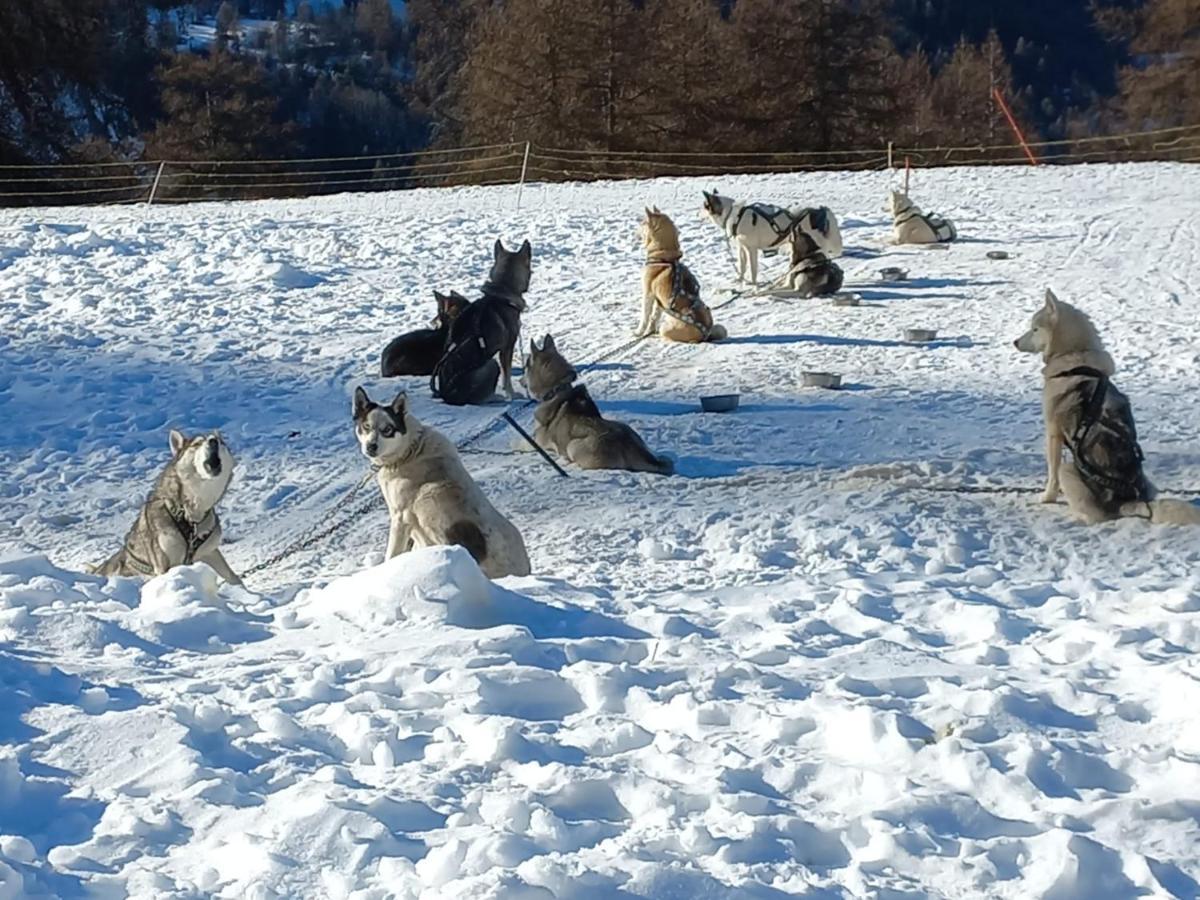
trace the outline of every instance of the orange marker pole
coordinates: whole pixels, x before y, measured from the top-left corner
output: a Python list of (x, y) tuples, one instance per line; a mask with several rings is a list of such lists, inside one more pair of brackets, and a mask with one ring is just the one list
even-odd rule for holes
[(1038, 165), (1038, 161), (1028, 144), (1010, 109), (998, 88), (993, 88), (993, 94), (995, 98), (1030, 162), (1034, 166)]

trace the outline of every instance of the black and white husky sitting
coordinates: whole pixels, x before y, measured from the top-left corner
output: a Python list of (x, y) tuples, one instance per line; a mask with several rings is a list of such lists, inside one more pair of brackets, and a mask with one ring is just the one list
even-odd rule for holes
[(792, 235), (791, 246), (790, 267), (787, 278), (787, 287), (806, 297), (833, 295), (841, 289), (844, 277), (842, 269), (827, 256), (807, 234), (798, 231)]
[(639, 471), (665, 475), (674, 473), (674, 462), (667, 457), (655, 455), (633, 428), (623, 423), (604, 419), (584, 384), (574, 384), (577, 372), (558, 351), (553, 337), (547, 333), (540, 348), (532, 340), (522, 379), (531, 396), (541, 401), (535, 412), (535, 439), (582, 469), (605, 469)]
[(738, 281), (743, 281), (749, 267), (751, 283), (758, 284), (758, 252), (772, 252), (785, 245), (794, 233), (806, 234), (831, 259), (843, 254), (843, 243), (836, 216), (828, 207), (796, 207), (787, 209), (764, 203), (745, 203), (714, 193), (704, 192), (703, 214), (723, 231), (727, 239), (737, 245)]
[(227, 490), (233, 474), (234, 459), (218, 432), (190, 438), (173, 429), (168, 438), (173, 457), (162, 472), (119, 551), (93, 570), (97, 575), (156, 576), (177, 566), (203, 562), (211, 566), (221, 578), (232, 584), (242, 584), (220, 552), (222, 530), (215, 508)]

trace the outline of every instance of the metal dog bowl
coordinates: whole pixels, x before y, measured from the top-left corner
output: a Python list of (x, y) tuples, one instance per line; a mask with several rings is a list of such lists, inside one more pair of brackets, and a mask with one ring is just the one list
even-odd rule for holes
[(832, 295), (833, 305), (841, 307), (856, 307), (860, 305), (861, 301), (861, 296), (857, 294), (849, 292), (839, 292)]
[(879, 270), (880, 277), (885, 281), (891, 282), (902, 281), (906, 279), (908, 274), (904, 268), (894, 267), (886, 267)]
[(998, 250), (991, 250), (986, 253), (987, 258), (993, 260), (1005, 260), (1010, 258), (1008, 251)]
[(702, 396), (700, 399), (702, 410), (706, 412), (728, 412), (737, 409), (740, 401), (740, 394), (721, 394), (723, 395)]
[(904, 339), (909, 342), (926, 342), (935, 340), (938, 333), (936, 329), (916, 328), (909, 328), (904, 330)]
[(823, 388), (836, 389), (841, 386), (842, 376), (838, 374), (823, 372), (814, 372), (806, 371), (801, 373), (803, 385), (807, 387), (818, 387)]

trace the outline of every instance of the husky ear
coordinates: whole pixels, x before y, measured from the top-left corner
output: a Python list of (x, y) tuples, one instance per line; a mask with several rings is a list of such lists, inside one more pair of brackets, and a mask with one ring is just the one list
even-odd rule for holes
[(173, 454), (179, 454), (188, 442), (186, 436), (178, 430), (172, 429), (169, 433), (169, 446)]
[(543, 340), (542, 347), (543, 351), (548, 351), (557, 352), (556, 342), (551, 334), (546, 334)]
[(534, 356), (539, 352), (538, 349), (537, 344), (535, 339), (531, 339), (530, 344), (530, 357)]
[(372, 404), (365, 390), (360, 386), (356, 388), (353, 399), (352, 411), (355, 419), (359, 418), (369, 410)]
[(646, 218), (649, 219), (652, 217), (653, 213), (650, 207), (646, 206), (644, 209)]
[(403, 416), (407, 410), (407, 395), (405, 391), (399, 391), (390, 404), (390, 410), (395, 414), (399, 416)]
[(531, 259), (532, 249), (529, 239), (525, 239), (518, 251), (518, 255), (522, 257), (527, 261)]
[(1048, 288), (1045, 293), (1045, 308), (1051, 317), (1057, 317), (1058, 313), (1058, 299), (1051, 289)]
[(494, 259), (498, 261), (505, 252), (506, 252), (500, 239), (497, 239), (494, 246)]

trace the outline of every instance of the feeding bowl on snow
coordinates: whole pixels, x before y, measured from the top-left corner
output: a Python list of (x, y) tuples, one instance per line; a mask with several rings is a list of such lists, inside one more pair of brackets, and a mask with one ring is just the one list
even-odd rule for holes
[(833, 305), (841, 307), (855, 307), (859, 306), (861, 302), (861, 298), (859, 294), (848, 292), (839, 292), (832, 295)]
[(937, 330), (924, 328), (909, 328), (904, 330), (904, 339), (909, 342), (926, 342), (935, 340), (937, 336)]
[(740, 401), (740, 394), (721, 394), (723, 395), (702, 396), (700, 399), (702, 410), (706, 412), (728, 412), (737, 409)]
[(987, 259), (996, 260), (1005, 260), (1010, 258), (1008, 251), (998, 250), (991, 250), (986, 253)]
[(894, 282), (906, 280), (908, 274), (905, 269), (893, 266), (880, 269), (879, 272), (881, 279), (888, 282)]
[(801, 373), (803, 385), (807, 387), (814, 387), (836, 389), (841, 386), (842, 376), (839, 374), (824, 372), (810, 372), (806, 371)]

